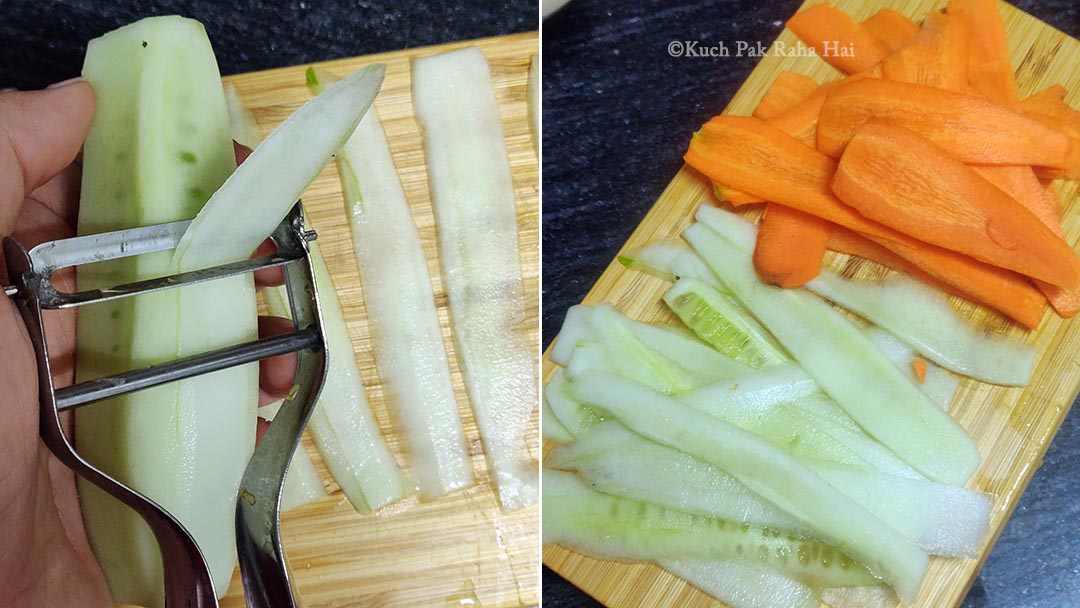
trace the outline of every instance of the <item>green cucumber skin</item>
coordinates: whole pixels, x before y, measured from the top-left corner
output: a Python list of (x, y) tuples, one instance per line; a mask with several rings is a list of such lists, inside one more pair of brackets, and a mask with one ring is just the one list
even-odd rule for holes
[[(97, 114), (85, 145), (78, 233), (85, 234), (191, 218), (235, 168), (227, 111), (213, 52), (200, 23), (177, 16), (143, 20), (90, 42), (83, 74), (97, 92)], [(190, 529), (206, 555), (220, 595), (226, 591), (235, 564), (234, 523), (235, 497), (244, 468), (254, 446), (258, 367), (249, 365), (148, 390), (82, 408), (76, 413), (76, 442), (82, 456), (162, 504)], [(255, 289), (250, 276), (239, 277), (82, 308), (77, 323), (77, 377), (80, 381), (165, 361), (257, 337)], [(80, 493), (88, 536), (116, 600), (152, 607), (162, 605), (160, 558), (151, 532), (134, 512), (80, 479)], [(80, 288), (108, 285), (170, 273), (171, 253), (164, 253), (81, 267), (77, 275)]]
[[(556, 543), (597, 556), (617, 559), (654, 561), (672, 559), (732, 560), (766, 567), (814, 587), (873, 585), (879, 582), (864, 567), (834, 548), (818, 541), (795, 538), (762, 527), (699, 516), (646, 503), (592, 491), (576, 476), (549, 470), (544, 470), (544, 544)], [(582, 486), (563, 495), (564, 486), (572, 483)]]

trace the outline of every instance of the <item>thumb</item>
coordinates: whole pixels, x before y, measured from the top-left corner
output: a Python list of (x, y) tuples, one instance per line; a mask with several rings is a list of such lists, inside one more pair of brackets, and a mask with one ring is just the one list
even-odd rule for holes
[(89, 129), (95, 109), (94, 92), (85, 81), (78, 81), (42, 91), (0, 93), (0, 236), (11, 233), (25, 197), (70, 164), (76, 156)]

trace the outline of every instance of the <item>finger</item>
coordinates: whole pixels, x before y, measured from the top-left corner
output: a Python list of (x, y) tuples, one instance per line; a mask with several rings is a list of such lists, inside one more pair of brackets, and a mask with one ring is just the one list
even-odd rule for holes
[(94, 111), (94, 93), (89, 85), (81, 81), (45, 91), (0, 93), (0, 234), (9, 234), (25, 197), (70, 164), (78, 152), (89, 129)]
[(238, 166), (244, 162), (249, 157), (252, 152), (252, 149), (244, 145), (239, 143), (234, 140), (233, 143), (235, 158)]
[[(259, 269), (253, 273), (256, 287), (258, 290), (264, 287), (284, 285), (284, 272), (281, 266)], [(276, 246), (271, 239), (267, 238), (253, 253), (252, 258), (257, 258), (271, 255), (276, 252)]]
[[(259, 405), (266, 405), (284, 397), (289, 393), (294, 383), (297, 364), (297, 353), (289, 353), (260, 360), (259, 380), (260, 388)], [(260, 338), (266, 338), (289, 333), (295, 329), (292, 321), (279, 317), (261, 316), (258, 321)]]
[(73, 163), (31, 193), (29, 197), (49, 207), (66, 225), (75, 228), (78, 220), (78, 203), (80, 194), (82, 171), (81, 167)]

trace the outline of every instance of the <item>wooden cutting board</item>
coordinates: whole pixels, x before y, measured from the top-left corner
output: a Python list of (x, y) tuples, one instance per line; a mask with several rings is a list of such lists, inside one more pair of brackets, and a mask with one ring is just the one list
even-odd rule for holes
[[(1038, 353), (1035, 375), (1028, 388), (1005, 388), (967, 380), (961, 384), (950, 411), (975, 439), (984, 462), (967, 487), (994, 495), (991, 534), (978, 560), (933, 558), (916, 606), (927, 608), (959, 607), (981, 565), (1035, 471), (1080, 388), (1080, 323), (1064, 320), (1048, 311), (1037, 331), (1026, 332), (984, 310), (958, 303), (962, 312), (987, 331), (1034, 343)], [(609, 562), (588, 558), (556, 546), (544, 549), (544, 563), (594, 597), (611, 607), (692, 608), (721, 606), (718, 602), (656, 566)], [(1011, 43), (1012, 57), (1022, 97), (1059, 82), (1071, 91), (1067, 101), (1074, 107), (1080, 104), (1080, 73), (1074, 69), (1080, 57), (1080, 43), (1008, 4), (1000, 3)], [(677, 237), (690, 222), (699, 203), (715, 201), (704, 178), (683, 167), (624, 246), (624, 254), (660, 237)], [(666, 283), (626, 269), (614, 260), (584, 300), (589, 305), (608, 300), (633, 319), (679, 323), (660, 301)], [(813, 76), (821, 83), (840, 74), (816, 57), (782, 57), (771, 54), (762, 60), (723, 112), (748, 116), (778, 73), (787, 69)], [(885, 6), (920, 21), (926, 12), (943, 7), (943, 0), (831, 0), (833, 4), (860, 22)], [(1075, 183), (1056, 183), (1066, 209), (1062, 228), (1070, 242), (1075, 244), (1080, 236), (1080, 214)], [(867, 263), (835, 255), (829, 265), (848, 276), (872, 278), (881, 274), (881, 268)], [(790, 50), (798, 41), (787, 29), (778, 37)], [(546, 381), (557, 367), (545, 358), (543, 370)], [(807, 0), (806, 6), (822, 0)]]
[[(502, 120), (516, 195), (526, 314), (518, 328), (539, 352), (539, 238), (538, 161), (530, 134), (526, 98), (530, 56), (538, 53), (538, 36), (536, 32), (338, 60), (320, 65), (339, 78), (375, 61), (388, 64), (384, 84), (376, 102), (426, 252), (454, 384), (476, 478), (475, 486), (424, 504), (412, 497), (372, 515), (359, 515), (333, 482), (307, 435), (303, 442), (322, 475), (330, 496), (283, 515), (284, 545), (303, 600), (308, 608), (381, 607), (518, 607), (539, 604), (538, 506), (512, 513), (502, 513), (489, 478), (476, 425), (464, 389), (447, 318), (447, 303), (438, 263), (434, 222), (429, 196), (421, 137), (411, 104), (410, 59), (477, 45), (488, 58)], [(408, 464), (401, 435), (394, 430), (371, 350), (369, 329), (337, 173), (332, 163), (302, 196), (308, 216), (313, 223), (345, 313), (371, 406), (399, 463)], [(311, 97), (305, 84), (305, 65), (223, 78), (237, 87), (265, 135)], [(222, 608), (245, 606), (237, 573)], [(538, 417), (534, 417), (528, 440), (533, 458), (538, 457)]]

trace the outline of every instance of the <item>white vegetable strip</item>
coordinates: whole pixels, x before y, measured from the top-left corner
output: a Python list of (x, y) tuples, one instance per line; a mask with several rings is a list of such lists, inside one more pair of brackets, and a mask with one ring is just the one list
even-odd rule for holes
[[(311, 242), (316, 284), (320, 287), (322, 315), (327, 342), (328, 367), (325, 384), (307, 426), (331, 474), (355, 509), (362, 513), (373, 511), (411, 494), (413, 489), (401, 472), (387, 446), (365, 397), (365, 390), (344, 316), (330, 275), (316, 242)], [(280, 291), (275, 294), (267, 292), (266, 303), (271, 315), (291, 318), (287, 299)]]
[(723, 469), (747, 487), (814, 530), (815, 536), (847, 553), (894, 586), (905, 600), (912, 601), (917, 594), (929, 563), (928, 556), (913, 543), (827, 483), (819, 475), (772, 443), (632, 381), (601, 372), (575, 379), (572, 388), (577, 397), (614, 415), (635, 432), (670, 446)]
[(749, 257), (703, 224), (696, 224), (684, 231), (684, 236), (723, 282), (834, 400), (867, 432), (918, 471), (933, 480), (962, 486), (980, 464), (978, 450), (965, 430), (912, 384), (856, 326), (828, 304), (804, 290), (775, 288), (759, 282)]
[(563, 472), (544, 469), (543, 528), (545, 545), (555, 543), (602, 558), (622, 560), (705, 559), (725, 560), (752, 557), (762, 565), (813, 586), (844, 586), (873, 584), (878, 581), (864, 567), (834, 548), (818, 540), (792, 536), (757, 526), (701, 516), (595, 491), (578, 476)]
[(741, 412), (749, 419), (759, 416), (772, 406), (786, 402), (795, 401), (820, 392), (817, 385), (798, 365), (789, 363), (754, 372), (729, 380), (724, 380), (677, 396), (688, 403), (704, 403), (712, 411)]
[(550, 408), (552, 413), (566, 431), (572, 438), (582, 434), (590, 427), (603, 419), (601, 412), (589, 406), (579, 403), (569, 393), (565, 370), (560, 369), (552, 376), (544, 390), (544, 399)]
[(975, 558), (988, 533), (992, 503), (987, 495), (958, 487), (922, 480), (897, 477), (874, 471), (863, 471), (838, 465), (816, 462), (809, 465), (829, 483), (863, 506), (932, 555)]
[(704, 262), (683, 240), (665, 239), (656, 240), (626, 256), (619, 255), (619, 261), (628, 268), (641, 271), (661, 279), (673, 282), (679, 278), (686, 277), (697, 279), (713, 285), (717, 283), (714, 275)]
[(469, 48), (414, 60), (412, 77), (414, 110), (422, 128), (429, 184), (438, 231), (439, 249), (457, 353), (485, 449), (488, 464), (498, 489), (503, 508), (510, 511), (530, 505), (538, 500), (539, 471), (537, 463), (528, 455), (525, 439), (528, 423), (537, 407), (537, 357), (526, 333), (514, 192), (499, 114), (486, 60), (479, 49)]
[[(288, 511), (318, 499), (326, 495), (326, 490), (306, 450), (301, 444), (294, 452), (282, 489), (281, 504), (282, 511)], [(262, 139), (261, 134), (254, 119), (235, 87), (228, 83), (224, 88), (232, 138), (236, 142), (249, 148), (254, 149)], [(279, 401), (277, 404), (260, 408), (259, 416), (271, 421), (280, 405)], [(269, 297), (278, 297), (287, 302), (287, 296), (282, 286), (262, 292)]]
[(331, 87), (296, 111), (268, 136), (214, 194), (198, 214), (183, 236), (174, 253), (174, 264), (181, 270), (193, 270), (248, 258), (288, 213), (301, 194), (353, 131), (379, 90), (385, 69), (384, 64), (374, 64), (362, 69)]
[[(412, 473), (422, 498), (434, 498), (473, 484), (473, 475), (451, 379), (450, 370), (423, 248), (382, 126), (374, 107), (369, 109), (336, 158), (370, 326), (376, 364), (387, 396), (406, 438), (412, 463)], [(330, 81), (319, 71), (309, 70), (308, 82), (316, 91)]]
[(944, 410), (948, 410), (960, 382), (959, 378), (931, 361), (926, 361), (926, 375), (924, 383), (920, 383), (912, 366), (912, 361), (920, 355), (889, 332), (877, 327), (868, 327), (863, 331), (905, 375)]
[(732, 608), (819, 608), (821, 604), (811, 588), (768, 569), (739, 562), (671, 560), (660, 560), (660, 566)]
[[(145, 19), (90, 42), (82, 72), (97, 93), (97, 111), (85, 145), (78, 233), (83, 235), (192, 218), (236, 167), (217, 63), (202, 25), (176, 16)], [(258, 365), (246, 365), (134, 393), (77, 410), (75, 437), (79, 452), (92, 463), (161, 504), (191, 532), (206, 558), (219, 595), (225, 595), (236, 561), (234, 526), (236, 497), (243, 472), (254, 445), (258, 386)], [(81, 381), (136, 369), (257, 338), (255, 286), (248, 275), (83, 307), (77, 318), (77, 380)], [(80, 477), (80, 497), (88, 538), (116, 601), (154, 607), (164, 604), (160, 555), (153, 534), (136, 513)], [(171, 274), (171, 253), (162, 253), (78, 267), (79, 289), (99, 288)]]
[(944, 294), (905, 275), (895, 274), (881, 283), (848, 280), (824, 268), (817, 278), (807, 284), (807, 288), (882, 327), (932, 361), (955, 372), (987, 382), (1012, 386), (1025, 386), (1030, 382), (1035, 362), (1035, 347), (1015, 340), (996, 339), (987, 335), (959, 316), (950, 305)]
[(545, 466), (576, 471), (599, 491), (695, 514), (760, 525), (793, 533), (807, 534), (807, 527), (748, 489), (724, 471), (673, 448), (657, 443), (629, 430), (617, 420), (606, 420), (589, 428), (572, 444), (555, 448), (545, 459)]

